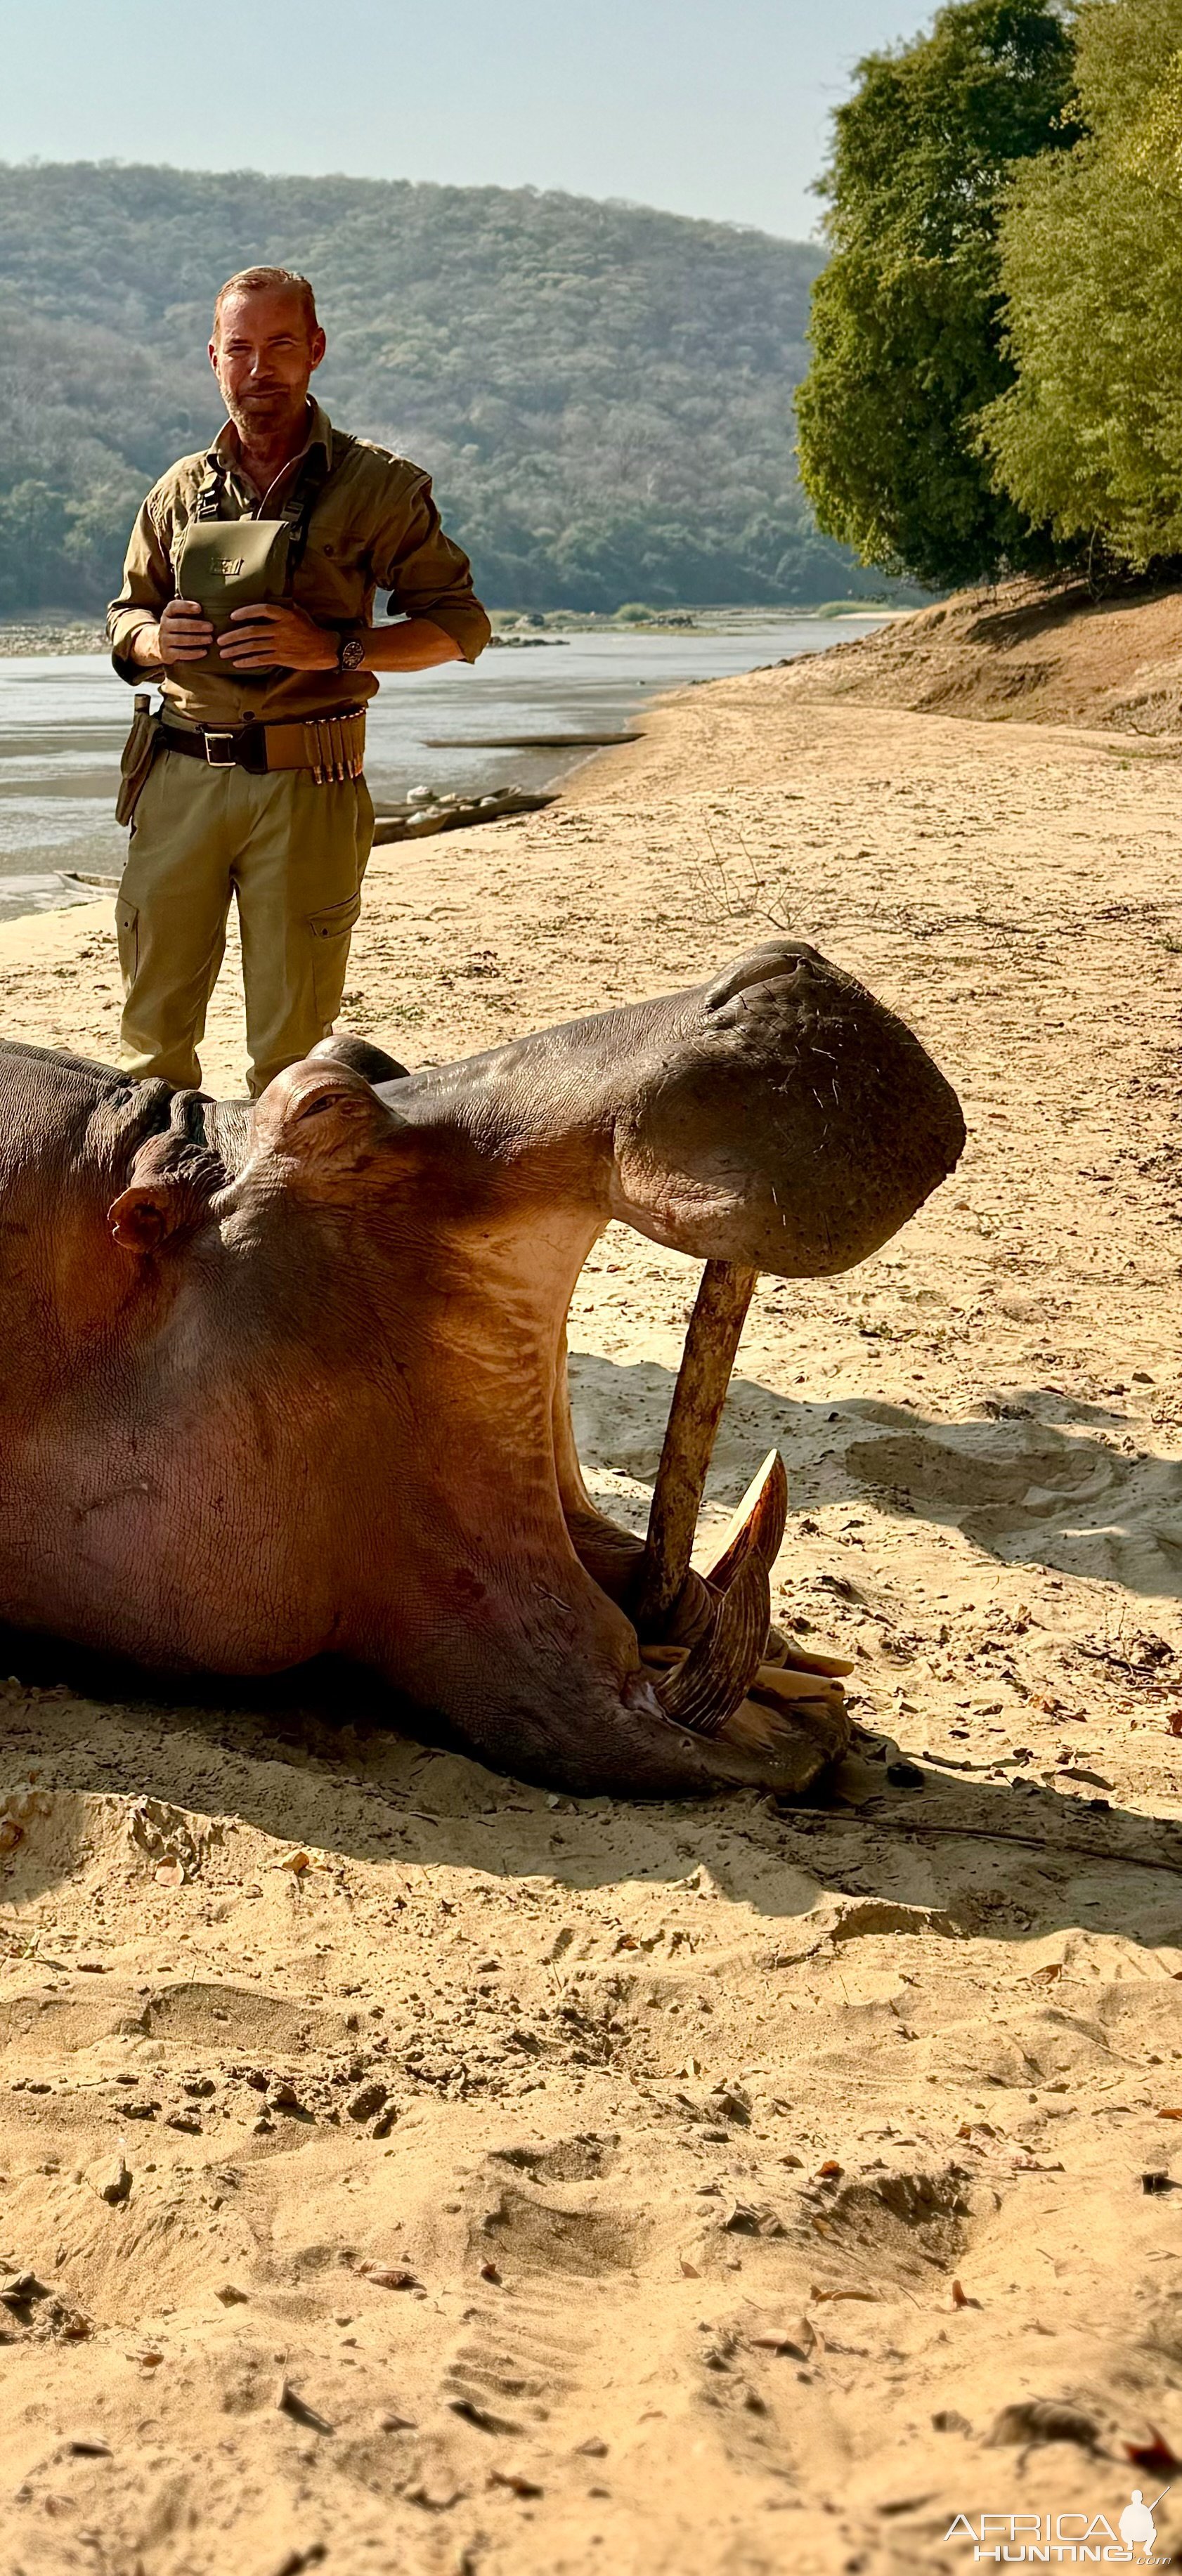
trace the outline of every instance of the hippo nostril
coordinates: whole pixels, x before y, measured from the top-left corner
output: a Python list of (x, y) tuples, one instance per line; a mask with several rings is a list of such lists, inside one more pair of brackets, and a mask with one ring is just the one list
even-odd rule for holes
[(745, 1020), (757, 1023), (783, 1021), (789, 1013), (793, 1024), (800, 1030), (817, 1017), (820, 1001), (816, 979), (809, 973), (807, 963), (801, 962), (747, 983), (718, 1003), (709, 1005), (709, 1022), (716, 1028), (729, 1028)]

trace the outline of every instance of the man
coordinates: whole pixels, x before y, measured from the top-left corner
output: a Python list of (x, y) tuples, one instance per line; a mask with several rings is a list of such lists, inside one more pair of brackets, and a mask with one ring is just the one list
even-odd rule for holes
[(1143, 2490), (1133, 2489), (1130, 2502), (1119, 2517), (1118, 2528), (1121, 2540), (1126, 2548), (1140, 2547), (1146, 2558), (1154, 2550), (1156, 2542), (1155, 2510), (1168, 2492), (1169, 2488), (1161, 2491), (1151, 2507), (1143, 2503)]
[[(197, 1086), (206, 1010), (222, 961), (230, 901), (238, 900), (252, 1097), (331, 1030), (340, 1002), (374, 816), (361, 768), (365, 705), (381, 672), (412, 672), (480, 654), (491, 632), (463, 554), (443, 533), (427, 475), (408, 462), (334, 428), (308, 391), (327, 346), (307, 280), (285, 269), (253, 268), (232, 277), (217, 297), (209, 356), (229, 418), (211, 449), (180, 460), (150, 492), (132, 532), (122, 592), (107, 616), (115, 670), (130, 683), (158, 675), (163, 699), (155, 753), (136, 802), (116, 913), (125, 998), (120, 1059), (131, 1073)], [(197, 600), (179, 595), (175, 567), (197, 529), (252, 518), (287, 527), (282, 595), (235, 608), (219, 634)], [(381, 589), (403, 622), (373, 626), (374, 592)], [(232, 552), (218, 570), (238, 571)]]

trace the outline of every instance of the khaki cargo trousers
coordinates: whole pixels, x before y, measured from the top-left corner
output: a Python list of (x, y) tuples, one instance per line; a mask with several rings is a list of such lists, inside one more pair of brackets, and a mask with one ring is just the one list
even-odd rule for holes
[(223, 956), (230, 903), (238, 901), (252, 1097), (330, 1032), (339, 1009), (373, 827), (373, 807), (363, 778), (318, 784), (306, 769), (254, 775), (239, 767), (204, 768), (191, 758), (160, 750), (137, 802), (115, 911), (124, 991), (120, 1060), (126, 1070), (186, 1087), (201, 1083), (198, 1049)]

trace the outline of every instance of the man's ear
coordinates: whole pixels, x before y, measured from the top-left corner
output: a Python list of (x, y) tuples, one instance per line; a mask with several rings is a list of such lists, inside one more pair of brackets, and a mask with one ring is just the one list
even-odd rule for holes
[(326, 1177), (331, 1168), (353, 1169), (398, 1133), (400, 1124), (364, 1077), (347, 1066), (311, 1057), (281, 1073), (267, 1088), (255, 1108), (254, 1141), (260, 1147)]
[(227, 1181), (221, 1160), (172, 1137), (155, 1138), (136, 1156), (128, 1186), (108, 1209), (108, 1223), (114, 1241), (122, 1251), (141, 1257), (173, 1247), (193, 1233), (208, 1217), (213, 1196)]

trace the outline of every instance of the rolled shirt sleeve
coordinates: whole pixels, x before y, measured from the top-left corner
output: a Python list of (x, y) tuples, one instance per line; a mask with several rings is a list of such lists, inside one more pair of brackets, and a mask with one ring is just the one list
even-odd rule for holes
[(492, 625), (473, 591), (470, 564), (465, 552), (445, 534), (432, 494), (430, 478), (423, 474), (380, 532), (373, 546), (372, 566), (377, 588), (388, 591), (390, 612), (424, 617), (454, 639), (465, 661), (473, 663), (490, 639)]
[(138, 513), (125, 558), (123, 586), (117, 598), (108, 607), (106, 624), (113, 666), (118, 675), (129, 683), (143, 683), (146, 667), (131, 656), (134, 639), (143, 628), (156, 623), (176, 591), (169, 549), (156, 514), (157, 492), (152, 491)]

